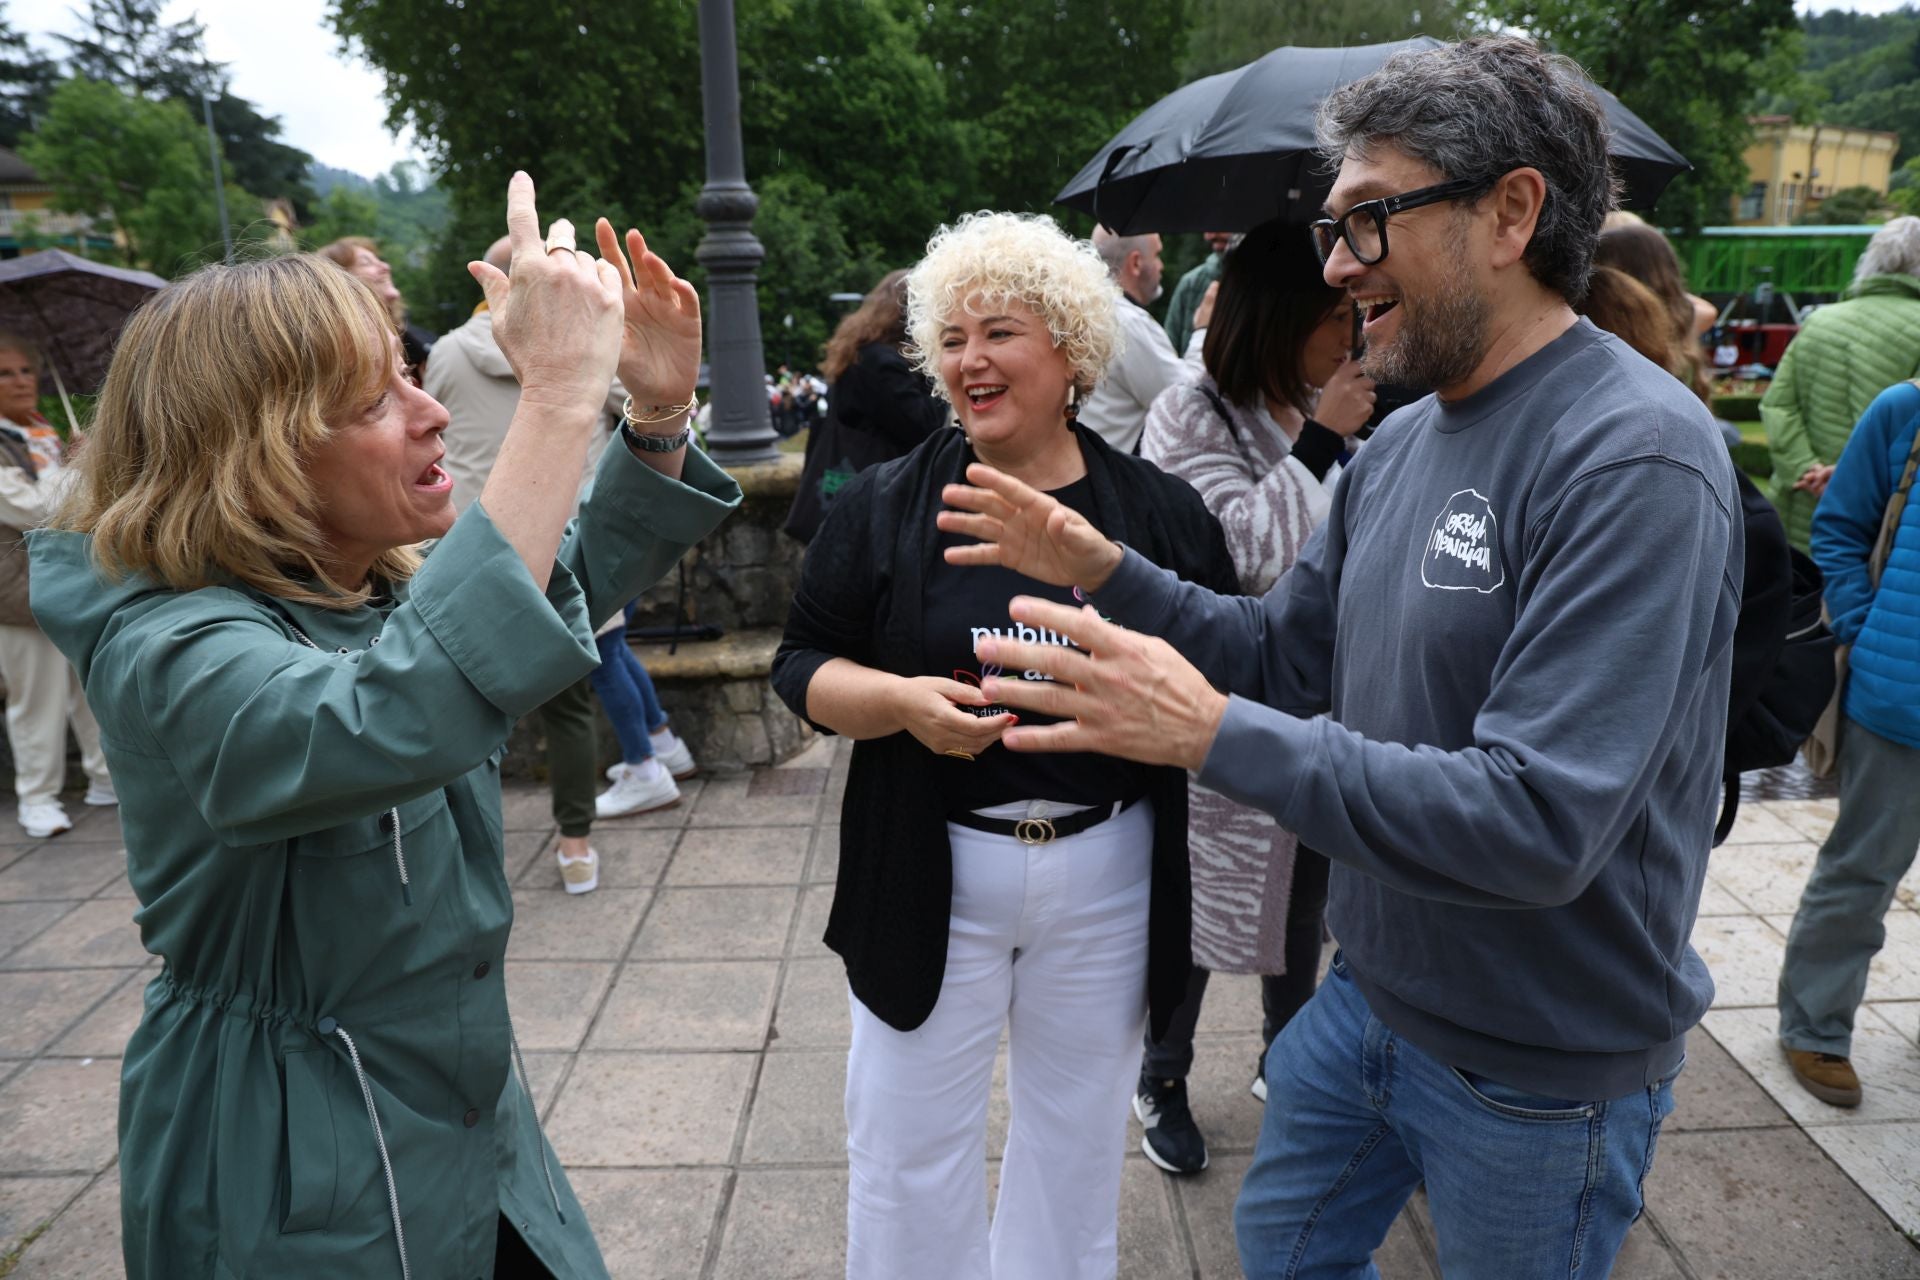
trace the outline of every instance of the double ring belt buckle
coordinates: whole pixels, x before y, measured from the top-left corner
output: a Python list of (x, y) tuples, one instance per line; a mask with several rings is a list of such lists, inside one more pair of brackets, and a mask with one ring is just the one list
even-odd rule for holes
[(1050, 819), (1043, 817), (1034, 817), (1021, 820), (1016, 823), (1014, 834), (1023, 845), (1034, 846), (1049, 843), (1055, 839), (1057, 834), (1053, 824)]

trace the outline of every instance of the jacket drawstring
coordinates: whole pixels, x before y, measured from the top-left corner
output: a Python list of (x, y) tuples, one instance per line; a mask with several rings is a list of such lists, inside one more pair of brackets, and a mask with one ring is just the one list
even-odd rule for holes
[(509, 1017), (508, 1024), (511, 1050), (523, 1090), (527, 1095), (529, 1107), (534, 1119), (536, 1128), (536, 1145), (539, 1151), (543, 1171), (560, 1225), (566, 1225), (566, 1217), (557, 1196), (557, 1189), (552, 1176), (546, 1153), (546, 1144), (538, 1107), (531, 1090), (523, 1057)]
[(389, 811), (392, 828), (394, 855), (402, 891), (404, 905), (412, 906), (412, 899), (409, 874), (405, 863), (399, 809), (395, 807)]
[(396, 1183), (370, 1086), (354, 1042), (346, 1030), (335, 1022), (331, 1030), (346, 1044), (374, 1135), (386, 1181), (390, 1208), (402, 1272), (402, 1280), (410, 1280), (410, 1269), (404, 1236), (404, 1231)]
[[(401, 887), (404, 905), (411, 906), (413, 901), (410, 886), (410, 877), (405, 863), (399, 811), (396, 807), (388, 811), (392, 829), (395, 860)], [(296, 625), (289, 621), (288, 625), (300, 642), (317, 651), (321, 648)], [(348, 652), (342, 648), (341, 653)]]

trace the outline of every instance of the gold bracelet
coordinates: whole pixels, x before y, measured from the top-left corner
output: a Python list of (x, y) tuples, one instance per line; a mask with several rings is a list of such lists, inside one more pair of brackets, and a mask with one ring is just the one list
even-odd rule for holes
[(697, 391), (685, 404), (666, 406), (655, 405), (647, 406), (648, 414), (636, 416), (632, 395), (627, 395), (623, 403), (622, 416), (627, 423), (637, 425), (654, 424), (672, 421), (684, 415), (692, 414), (698, 407)]

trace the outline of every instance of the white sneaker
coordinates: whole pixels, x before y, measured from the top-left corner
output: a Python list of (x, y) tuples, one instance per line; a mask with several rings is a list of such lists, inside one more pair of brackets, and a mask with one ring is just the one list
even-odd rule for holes
[(93, 807), (109, 807), (118, 805), (117, 791), (109, 778), (104, 781), (90, 781), (89, 787), (84, 797), (84, 804)]
[(600, 818), (610, 818), (647, 812), (677, 804), (680, 798), (679, 788), (656, 758), (635, 766), (627, 766), (609, 789), (596, 798), (596, 815)]
[(697, 771), (697, 765), (688, 745), (670, 732), (666, 735), (670, 740), (667, 745), (662, 745), (659, 739), (654, 740), (656, 758), (671, 777), (676, 780), (684, 780), (692, 777)]
[(597, 851), (589, 848), (586, 855), (580, 858), (570, 858), (563, 852), (557, 854), (564, 887), (568, 894), (582, 894), (594, 891), (597, 887), (597, 877), (599, 861)]
[(73, 825), (62, 805), (57, 802), (38, 804), (21, 804), (18, 809), (18, 822), (28, 836), (37, 839), (49, 837), (71, 830)]

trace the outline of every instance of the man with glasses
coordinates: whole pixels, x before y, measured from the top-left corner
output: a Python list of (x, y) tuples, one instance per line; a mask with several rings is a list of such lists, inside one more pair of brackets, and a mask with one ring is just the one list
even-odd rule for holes
[(1635, 1218), (1690, 1029), (1712, 1001), (1712, 981), (1688, 941), (1703, 884), (1716, 802), (1742, 555), (1732, 465), (1705, 410), (1676, 379), (1577, 316), (1602, 218), (1615, 202), (1602, 112), (1574, 65), (1503, 35), (1400, 56), (1323, 104), (1319, 138), (1340, 172), (1316, 231), (1328, 279), (1364, 309), (1369, 377), (1435, 390), (1390, 418), (1347, 469), (1327, 522), (1265, 599), (1228, 599), (1173, 581), (1044, 495), (978, 467), (938, 522), (983, 541), (947, 555), (1075, 584), (1096, 606), (1083, 611), (1016, 601), (1014, 618), (1074, 636), (1076, 650), (983, 641), (981, 660), (1050, 674), (1052, 681), (987, 681), (988, 698), (1065, 718), (1005, 734), (1012, 750), (1086, 750), (1191, 768), (1205, 786), (1266, 811), (1334, 862), (1327, 924), (1342, 948), (1323, 987), (1274, 1043), (1267, 1061), (1268, 1109), (1235, 1216), (1248, 1277), (1359, 1277), (1414, 1188), (1424, 1182), (1448, 1276), (1605, 1275)]

